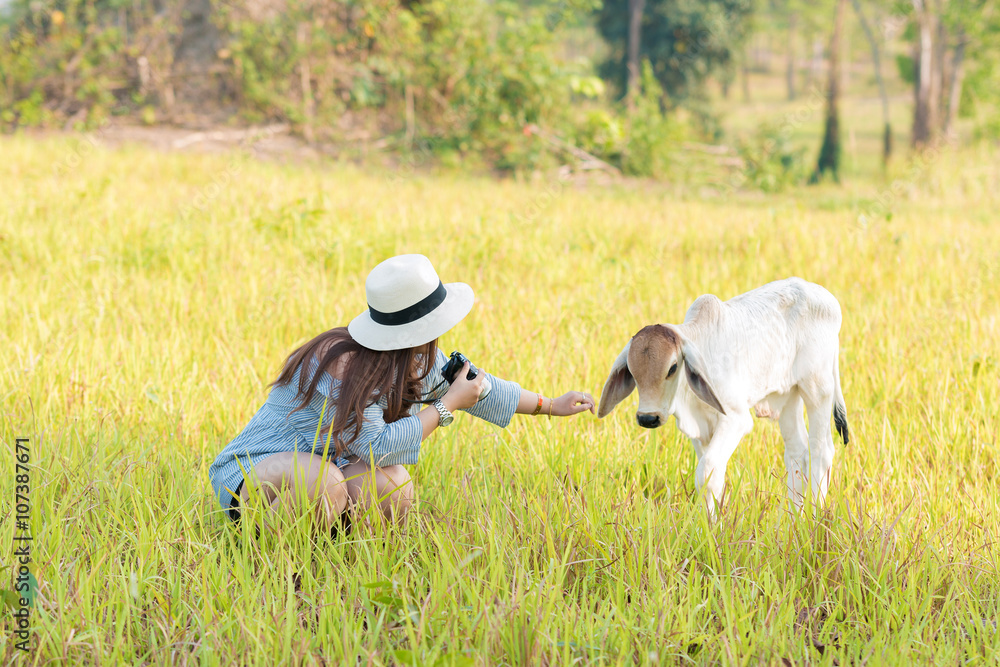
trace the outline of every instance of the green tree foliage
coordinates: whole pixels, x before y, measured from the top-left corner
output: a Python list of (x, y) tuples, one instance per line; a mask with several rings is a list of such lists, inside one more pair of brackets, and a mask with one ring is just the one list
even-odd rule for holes
[[(69, 119), (81, 119), (81, 124), (92, 127), (121, 108), (137, 108), (157, 95), (151, 79), (169, 70), (173, 61), (172, 39), (179, 29), (183, 8), (176, 4), (160, 5), (146, 0), (61, 0), (51, 3), (16, 0), (0, 26), (0, 127), (49, 125)], [(145, 84), (139, 72), (139, 61), (149, 76)]]
[(657, 177), (668, 177), (676, 166), (677, 146), (690, 134), (686, 125), (674, 115), (664, 113), (660, 103), (664, 94), (649, 60), (643, 62), (640, 80), (641, 87), (631, 119), (631, 127), (624, 153), (621, 159), (621, 166), (624, 172), (635, 175)]
[(1000, 63), (1000, 5), (988, 0), (969, 0), (961, 3), (949, 3), (945, 18), (946, 24), (960, 39), (965, 41), (966, 67), (958, 108), (958, 116), (972, 118), (975, 134), (980, 137), (994, 139), (1000, 138)]
[(746, 178), (746, 183), (755, 188), (768, 193), (779, 192), (804, 182), (806, 177), (805, 148), (794, 146), (787, 133), (777, 123), (765, 122), (756, 129), (752, 136), (737, 140), (737, 151), (744, 163), (743, 174)]
[(525, 135), (524, 128), (531, 123), (558, 128), (565, 124), (575, 76), (582, 72), (558, 57), (559, 44), (554, 31), (569, 3), (564, 1), (534, 2), (529, 8), (518, 2), (455, 3), (444, 0), (429, 0), (415, 6), (402, 27), (392, 61), (396, 66), (385, 73), (399, 91), (409, 84), (415, 96), (414, 105), (420, 119), (417, 135), (437, 151), (480, 153), (501, 170), (538, 163), (542, 149), (537, 140)]
[[(647, 0), (641, 23), (640, 59), (649, 61), (654, 75), (665, 91), (665, 104), (674, 105), (697, 93), (704, 80), (714, 72), (729, 65), (742, 47), (752, 9), (751, 0)], [(625, 94), (628, 26), (628, 0), (605, 0), (597, 16), (599, 32), (611, 47), (609, 58), (600, 66), (600, 73), (621, 95)]]
[(662, 108), (663, 91), (648, 61), (644, 61), (640, 69), (640, 84), (633, 111), (628, 115), (604, 107), (589, 110), (577, 124), (573, 140), (586, 150), (610, 163), (630, 175), (660, 178), (678, 177), (678, 145), (693, 133), (681, 114), (667, 113)]
[[(566, 129), (574, 90), (592, 79), (587, 64), (564, 61), (560, 27), (578, 24), (596, 9), (595, 0), (498, 0), (488, 3), (382, 0), (289, 0), (279, 3), (262, 0), (213, 0), (213, 19), (221, 37), (217, 56), (211, 53), (213, 77), (222, 82), (210, 98), (185, 101), (206, 111), (223, 103), (251, 121), (288, 121), (310, 140), (352, 142), (363, 136), (395, 149), (423, 148), (437, 155), (480, 156), (485, 164), (504, 170), (537, 166), (547, 149), (524, 129), (532, 123), (555, 130)], [(174, 87), (190, 83), (172, 67), (171, 37), (182, 31), (185, 1), (163, 4), (155, 0), (60, 0), (59, 4), (21, 1), (0, 45), (0, 92), (5, 126), (57, 124), (80, 109), (87, 113), (112, 106), (115, 102), (160, 103), (173, 99)], [(157, 95), (156, 82), (169, 94)]]

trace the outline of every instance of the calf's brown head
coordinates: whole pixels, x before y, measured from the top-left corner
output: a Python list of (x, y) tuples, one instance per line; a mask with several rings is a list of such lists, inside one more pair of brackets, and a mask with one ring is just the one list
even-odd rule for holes
[(657, 324), (646, 326), (634, 335), (615, 361), (602, 391), (598, 417), (603, 418), (638, 386), (639, 404), (636, 416), (638, 424), (646, 428), (655, 428), (663, 424), (674, 411), (673, 406), (682, 375), (689, 388), (705, 403), (724, 414), (724, 409), (705, 372), (705, 364), (696, 346), (681, 334), (677, 326)]

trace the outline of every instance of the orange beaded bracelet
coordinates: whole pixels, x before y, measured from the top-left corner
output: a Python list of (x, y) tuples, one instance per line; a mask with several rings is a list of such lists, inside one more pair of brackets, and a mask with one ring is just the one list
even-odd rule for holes
[(538, 394), (538, 403), (533, 413), (531, 413), (531, 416), (535, 416), (540, 413), (543, 402), (543, 396), (540, 394)]

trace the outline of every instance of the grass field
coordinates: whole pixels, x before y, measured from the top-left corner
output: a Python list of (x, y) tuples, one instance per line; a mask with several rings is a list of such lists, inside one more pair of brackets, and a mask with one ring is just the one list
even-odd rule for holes
[[(200, 156), (158, 153), (142, 148), (95, 151), (73, 139), (0, 139), (0, 386), (3, 465), (0, 552), (13, 565), (14, 438), (30, 437), (33, 553), (39, 587), (32, 615), (33, 649), (24, 656), (5, 640), (2, 662), (33, 664), (659, 664), (995, 664), (1000, 657), (1000, 494), (1000, 227), (997, 223), (996, 164), (976, 152), (942, 156), (908, 179), (889, 215), (860, 226), (856, 219), (886, 186), (857, 183), (774, 196), (700, 200), (632, 184), (584, 188), (438, 175), (382, 175), (342, 166), (265, 164), (232, 155)], [(239, 535), (214, 501), (206, 473), (215, 456), (256, 411), (287, 352), (319, 331), (345, 323), (364, 308), (363, 278), (377, 261), (402, 251), (428, 254), (444, 279), (470, 282), (479, 299), (471, 315), (441, 341), (492, 372), (550, 395), (577, 388), (597, 394), (622, 344), (645, 323), (682, 321), (687, 304), (704, 292), (725, 298), (793, 274), (825, 285), (844, 306), (841, 366), (853, 442), (838, 447), (827, 511), (818, 519), (791, 516), (786, 509), (781, 439), (776, 424), (760, 421), (730, 462), (727, 504), (716, 525), (708, 525), (693, 494), (693, 453), (672, 424), (651, 433), (634, 426), (634, 396), (606, 420), (517, 417), (505, 431), (465, 416), (427, 441), (413, 473), (418, 501), (411, 521), (402, 529), (361, 528), (345, 538), (310, 538), (301, 526), (258, 541)]]

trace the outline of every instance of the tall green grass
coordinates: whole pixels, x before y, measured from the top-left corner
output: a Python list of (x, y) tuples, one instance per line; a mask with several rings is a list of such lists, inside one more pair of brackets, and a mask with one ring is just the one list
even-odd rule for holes
[[(0, 497), (13, 499), (13, 438), (30, 437), (34, 461), (32, 522), (39, 589), (33, 616), (35, 649), (25, 657), (5, 642), (3, 661), (37, 664), (673, 664), (994, 664), (998, 658), (998, 446), (1000, 390), (1000, 235), (994, 197), (983, 179), (996, 167), (945, 154), (920, 175), (886, 220), (859, 227), (856, 215), (883, 186), (852, 184), (762, 200), (683, 200), (654, 187), (523, 184), (447, 176), (379, 175), (344, 166), (264, 164), (233, 155), (190, 156), (139, 149), (81, 151), (73, 140), (0, 141), (0, 386), (4, 467)], [(418, 502), (405, 528), (361, 527), (344, 538), (311, 537), (302, 524), (258, 541), (235, 530), (211, 495), (207, 467), (262, 403), (286, 353), (318, 332), (345, 323), (365, 307), (363, 280), (375, 262), (402, 251), (428, 254), (444, 280), (470, 282), (479, 297), (472, 314), (441, 341), (490, 371), (552, 396), (574, 388), (598, 393), (611, 363), (631, 334), (651, 322), (680, 322), (691, 300), (708, 291), (725, 299), (774, 279), (797, 275), (827, 286), (844, 306), (841, 369), (853, 438), (837, 450), (828, 509), (820, 518), (794, 517), (786, 510), (781, 437), (775, 424), (759, 421), (730, 463), (726, 506), (715, 526), (707, 523), (693, 493), (693, 453), (672, 424), (651, 433), (634, 426), (634, 396), (606, 420), (517, 417), (506, 431), (465, 416), (427, 441), (413, 475)], [(0, 554), (13, 543), (13, 503), (0, 504)], [(76, 150), (80, 166), (56, 171)]]

